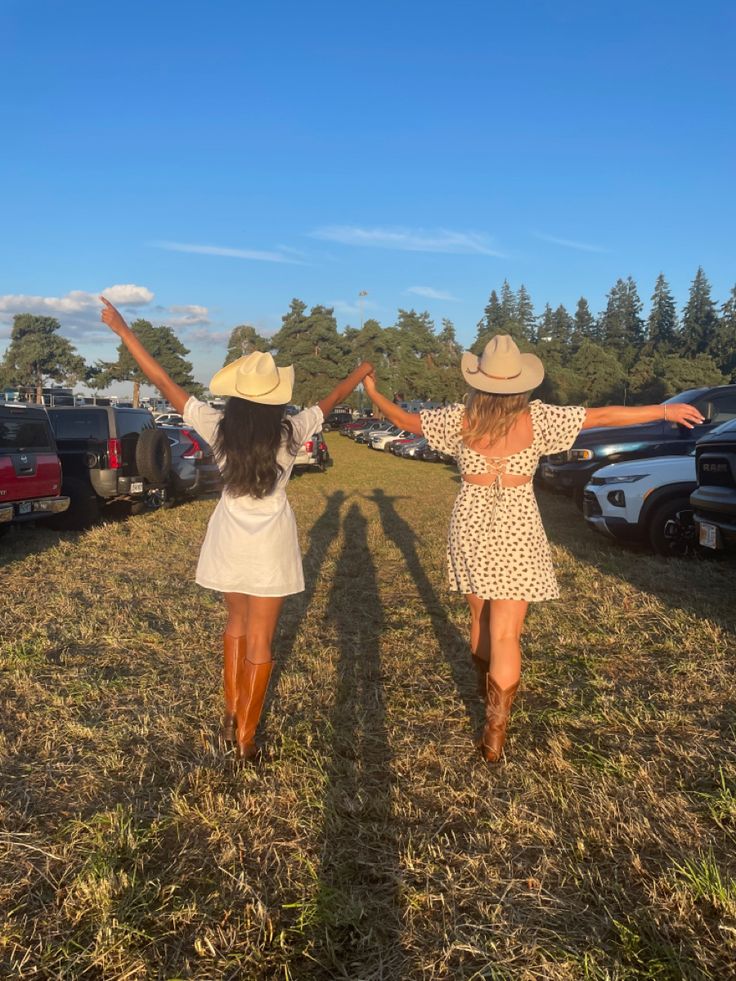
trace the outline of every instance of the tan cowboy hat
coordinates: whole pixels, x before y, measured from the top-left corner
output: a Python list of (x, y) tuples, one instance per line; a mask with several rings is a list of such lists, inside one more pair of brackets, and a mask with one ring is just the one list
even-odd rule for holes
[(259, 352), (252, 352), (227, 365), (216, 373), (210, 382), (209, 388), (212, 395), (238, 397), (265, 404), (287, 404), (291, 399), (294, 382), (294, 366), (282, 368), (277, 367), (271, 354)]
[(532, 354), (522, 354), (511, 336), (498, 334), (494, 336), (486, 345), (480, 358), (468, 351), (464, 353), (461, 360), (461, 371), (467, 383), (472, 387), (485, 392), (500, 394), (515, 394), (530, 391), (540, 384), (544, 376), (544, 367), (539, 358)]

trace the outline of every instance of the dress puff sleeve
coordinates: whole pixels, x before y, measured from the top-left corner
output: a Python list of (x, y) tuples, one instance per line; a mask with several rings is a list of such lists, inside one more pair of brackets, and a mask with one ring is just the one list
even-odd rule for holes
[(216, 409), (192, 396), (186, 402), (182, 415), (185, 424), (192, 427), (209, 445), (213, 446), (219, 425), (223, 415), (222, 411)]
[(303, 410), (292, 416), (288, 417), (291, 423), (295, 441), (300, 444), (315, 434), (321, 431), (324, 418), (322, 411), (318, 405), (314, 405)]
[(542, 453), (549, 454), (563, 452), (571, 448), (581, 430), (585, 420), (586, 410), (584, 406), (560, 406), (539, 402), (538, 417), (540, 419), (542, 440), (544, 448)]
[(458, 450), (458, 444), (461, 437), (461, 429), (464, 410), (464, 406), (460, 403), (436, 409), (426, 410), (420, 410), (420, 418), (423, 434), (432, 449), (456, 457)]

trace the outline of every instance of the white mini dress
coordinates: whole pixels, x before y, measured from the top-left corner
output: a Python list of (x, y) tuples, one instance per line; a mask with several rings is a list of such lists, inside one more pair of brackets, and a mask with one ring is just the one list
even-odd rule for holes
[[(291, 595), (304, 590), (303, 571), (295, 518), (286, 495), (286, 489), (295, 459), (283, 441), (276, 458), (283, 470), (272, 492), (260, 500), (249, 495), (233, 496), (225, 489), (210, 519), (196, 570), (196, 582), (203, 587), (223, 592), (234, 592), (257, 596), (271, 597)], [(210, 445), (214, 445), (217, 429), (224, 413), (191, 396), (184, 407), (183, 422), (196, 430)], [(312, 406), (289, 418), (293, 428), (294, 442), (297, 447), (322, 428), (323, 414), (319, 406)]]

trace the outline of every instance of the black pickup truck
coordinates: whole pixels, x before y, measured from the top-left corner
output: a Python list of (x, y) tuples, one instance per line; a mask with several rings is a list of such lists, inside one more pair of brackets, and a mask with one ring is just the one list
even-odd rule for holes
[(698, 483), (690, 498), (694, 511), (694, 518), (698, 528), (700, 545), (711, 549), (736, 548), (736, 418), (723, 424), (696, 444), (696, 474)]
[(87, 405), (83, 406), (60, 406), (47, 409), (54, 433), (63, 473), (62, 493), (70, 498), (69, 510), (49, 520), (53, 527), (75, 529), (87, 527), (99, 517), (104, 506), (114, 502), (126, 502), (132, 505), (143, 504), (154, 495), (163, 493), (170, 475), (171, 463), (170, 446), (165, 434), (156, 428), (152, 414), (144, 409), (123, 408), (118, 406)]

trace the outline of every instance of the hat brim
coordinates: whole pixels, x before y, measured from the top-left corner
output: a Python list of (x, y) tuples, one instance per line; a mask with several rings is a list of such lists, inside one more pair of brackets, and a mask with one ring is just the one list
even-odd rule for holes
[(521, 354), (522, 369), (518, 376), (507, 379), (493, 378), (479, 371), (479, 358), (470, 352), (466, 352), (462, 355), (461, 364), (461, 371), (466, 383), (471, 387), (486, 392), (496, 394), (518, 394), (533, 390), (542, 382), (545, 373), (543, 364), (537, 356), (529, 353)]
[(249, 393), (237, 388), (237, 374), (239, 361), (235, 361), (221, 369), (214, 375), (209, 384), (209, 389), (212, 394), (223, 397), (236, 397), (263, 404), (276, 405), (287, 404), (291, 401), (295, 375), (293, 366), (283, 367), (277, 367), (279, 382), (275, 389), (261, 395)]

